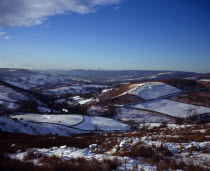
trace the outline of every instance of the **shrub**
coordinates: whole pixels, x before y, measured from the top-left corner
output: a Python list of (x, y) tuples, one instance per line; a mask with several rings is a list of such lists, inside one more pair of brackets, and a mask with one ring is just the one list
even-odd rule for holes
[(201, 152), (205, 154), (208, 154), (210, 152), (209, 147), (204, 147)]
[(162, 122), (160, 126), (158, 127), (160, 128), (164, 128), (168, 127), (167, 122)]
[(42, 153), (38, 153), (34, 150), (32, 150), (28, 152), (24, 157), (24, 159), (25, 161), (34, 159), (41, 158), (42, 157)]
[(43, 171), (47, 169), (45, 167), (37, 166), (30, 162), (23, 162), (19, 160), (15, 159), (12, 159), (8, 157), (5, 153), (1, 152), (0, 153), (0, 170), (4, 170), (4, 171), (8, 170), (13, 171), (19, 170), (24, 171), (31, 170), (29, 171), (34, 171), (38, 170)]

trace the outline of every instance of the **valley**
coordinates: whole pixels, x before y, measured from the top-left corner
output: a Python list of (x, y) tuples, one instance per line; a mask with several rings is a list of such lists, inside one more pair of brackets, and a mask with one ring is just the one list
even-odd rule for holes
[[(0, 123), (1, 141), (0, 139), (2, 161), (16, 162), (18, 167), (23, 168), (29, 166), (34, 169), (51, 169), (55, 167), (75, 168), (75, 164), (67, 164), (68, 162), (83, 165), (88, 161), (95, 160), (95, 165), (86, 166), (80, 170), (104, 170), (108, 169), (126, 170), (155, 170), (169, 168), (172, 170), (181, 169), (201, 169), (206, 170), (210, 169), (209, 165), (210, 135), (209, 129), (210, 115), (209, 97), (210, 87), (206, 74), (204, 80), (202, 76), (197, 74), (184, 74), (182, 79), (178, 73), (177, 78), (173, 78), (175, 73), (171, 72), (159, 73), (154, 78), (154, 72), (150, 72), (153, 76), (145, 74), (139, 81), (137, 77), (128, 81), (127, 78), (116, 78), (115, 75), (109, 75), (109, 80), (103, 81), (98, 78), (99, 73), (103, 75), (101, 71), (94, 71), (90, 79), (81, 72), (74, 71), (70, 76), (62, 71), (36, 71), (21, 70), (17, 72), (11, 69), (0, 71), (1, 78), (0, 85)], [(53, 166), (49, 164), (55, 160), (60, 161)], [(191, 158), (199, 162), (190, 164)], [(167, 160), (173, 160), (172, 164)], [(107, 163), (104, 167), (101, 163)], [(24, 144), (20, 143), (23, 138)], [(165, 79), (161, 77), (167, 75)]]

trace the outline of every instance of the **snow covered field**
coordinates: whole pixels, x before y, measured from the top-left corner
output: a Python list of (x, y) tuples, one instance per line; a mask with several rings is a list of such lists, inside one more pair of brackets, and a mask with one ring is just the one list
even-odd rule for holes
[(53, 135), (64, 136), (68, 136), (72, 134), (76, 134), (81, 133), (83, 132), (75, 129), (57, 125), (47, 124), (37, 124), (21, 120), (15, 120), (2, 117), (0, 117), (0, 131), (10, 132), (17, 133), (21, 133), (33, 135)]
[(46, 115), (32, 114), (29, 114), (25, 115), (16, 115), (11, 118), (14, 118), (21, 119), (25, 121), (40, 122), (44, 122), (56, 124), (60, 124), (68, 126), (70, 126), (77, 125), (74, 127), (79, 129), (86, 130), (95, 130), (97, 127), (97, 130), (125, 130), (129, 129), (128, 125), (124, 124), (112, 119), (101, 117), (94, 117), (84, 116), (84, 122), (83, 120), (83, 116), (81, 115), (72, 115), (74, 114), (68, 115), (61, 114), (57, 115)]
[(180, 90), (176, 88), (171, 86), (164, 83), (158, 82), (148, 82), (150, 83), (136, 84), (132, 85), (132, 86), (136, 87), (127, 93), (130, 94), (136, 95), (142, 98), (147, 100), (150, 99), (157, 98), (161, 96), (163, 96), (174, 93), (179, 92)]
[(136, 95), (146, 100), (147, 100), (151, 99), (156, 98), (170, 94), (180, 92), (180, 90), (172, 86), (168, 85), (164, 83), (158, 82), (146, 82), (148, 83), (133, 84), (129, 86), (129, 90), (125, 92), (118, 96), (126, 95), (124, 94), (129, 94)]
[(152, 123), (171, 122), (175, 122), (171, 119), (167, 118), (166, 117), (152, 114), (152, 112), (142, 111), (134, 109), (130, 109), (122, 107), (119, 107), (116, 114), (116, 118), (122, 121), (132, 121), (134, 123), (143, 123), (145, 122)]
[(55, 115), (47, 115), (31, 114), (28, 114), (24, 115), (16, 115), (11, 118), (13, 118), (22, 119), (26, 121), (40, 122), (44, 122), (57, 124), (61, 124), (69, 126), (77, 124), (83, 121), (83, 116), (81, 115), (67, 115), (63, 114)]
[[(81, 115), (46, 115), (32, 114), (29, 114), (25, 115), (17, 115), (12, 117), (13, 119), (6, 118), (2, 117), (0, 117), (0, 130), (3, 131), (9, 132), (22, 133), (36, 135), (53, 135), (68, 136), (72, 134), (76, 134), (94, 132), (99, 130), (102, 131), (125, 131), (129, 129), (129, 126), (121, 123), (112, 119), (100, 117), (91, 117), (85, 116), (83, 121), (83, 116)], [(79, 125), (74, 125), (77, 124)]]
[(78, 128), (86, 130), (93, 130), (97, 129), (100, 130), (105, 130), (109, 131), (114, 130), (128, 130), (129, 128), (129, 126), (125, 124), (124, 124), (112, 119), (101, 117), (91, 117), (85, 116), (85, 118), (84, 122), (80, 123), (81, 124), (74, 126), (77, 128)]
[[(145, 109), (169, 115), (176, 117), (185, 118), (190, 117), (196, 115), (207, 113), (210, 113), (210, 108), (206, 107), (193, 105), (174, 101), (165, 99), (157, 99), (155, 98), (166, 96), (170, 94), (176, 93), (180, 92), (180, 90), (172, 86), (159, 82), (149, 82), (147, 83), (137, 84), (133, 84), (129, 85), (129, 91), (127, 91), (120, 95), (120, 96), (126, 94), (130, 94), (138, 96), (146, 100), (151, 100), (151, 101), (139, 103), (140, 104), (131, 105), (130, 107), (141, 109)], [(125, 107), (129, 107), (127, 104), (127, 106), (121, 107), (117, 112), (118, 118), (122, 120), (132, 120), (139, 121), (154, 122), (152, 121), (157, 120), (156, 122), (162, 121), (166, 121), (169, 119), (166, 119), (162, 116), (157, 116), (151, 115), (147, 112), (139, 110), (131, 109)]]
[(197, 115), (204, 113), (210, 113), (210, 108), (206, 107), (198, 106), (182, 103), (169, 100), (164, 100), (160, 99), (162, 100), (158, 100), (146, 103), (142, 103), (134, 105), (131, 107), (146, 109), (152, 110), (163, 113), (173, 116), (177, 117), (184, 118), (192, 116)]

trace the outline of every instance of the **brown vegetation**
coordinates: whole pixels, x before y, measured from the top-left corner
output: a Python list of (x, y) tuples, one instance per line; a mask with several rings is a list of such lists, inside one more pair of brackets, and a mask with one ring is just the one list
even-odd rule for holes
[(206, 86), (197, 81), (193, 80), (181, 79), (166, 79), (164, 80), (159, 80), (159, 81), (167, 84), (177, 88), (181, 90), (197, 89), (198, 88), (205, 88)]
[(173, 97), (169, 100), (173, 100), (179, 102), (191, 104), (201, 106), (210, 107), (210, 90), (204, 90), (206, 91), (193, 92), (185, 94), (180, 95), (175, 97)]
[(39, 161), (44, 167), (49, 169), (52, 170), (64, 170), (83, 171), (107, 171), (115, 169), (121, 164), (117, 159), (113, 160), (104, 160), (100, 162), (97, 160), (96, 159), (88, 160), (84, 158), (70, 159), (66, 160), (62, 160), (58, 157), (54, 156), (43, 156), (43, 157), (39, 159)]
[[(5, 155), (8, 153), (15, 153), (17, 150), (24, 151), (31, 148), (48, 148), (65, 145), (68, 147), (87, 148), (91, 144), (98, 144), (98, 148), (92, 152), (99, 153), (107, 152), (117, 145), (118, 147), (114, 155), (127, 156), (138, 160), (140, 156), (143, 161), (151, 164), (157, 166), (157, 170), (171, 169), (196, 170), (194, 169), (206, 170), (200, 166), (189, 165), (178, 160), (175, 161), (174, 157), (170, 150), (165, 145), (157, 146), (153, 145), (149, 146), (145, 146), (141, 141), (130, 148), (129, 144), (132, 144), (132, 137), (142, 138), (142, 136), (151, 138), (149, 140), (163, 142), (162, 144), (169, 142), (181, 143), (198, 142), (202, 142), (209, 141), (210, 129), (210, 124), (196, 124), (177, 128), (165, 127), (157, 127), (153, 129), (145, 130), (141, 130), (137, 132), (119, 133), (113, 133), (100, 135), (86, 135), (84, 136), (80, 135), (76, 137), (39, 136), (35, 136), (29, 135), (0, 132), (0, 152), (2, 159), (0, 162), (0, 167), (5, 170), (12, 168), (8, 165), (14, 163), (14, 166), (23, 170), (28, 167), (32, 170), (42, 169), (57, 170), (54, 168), (65, 169), (78, 169), (78, 164), (86, 166), (85, 169), (103, 170), (116, 167), (120, 163), (117, 161), (103, 161), (104, 164), (102, 169), (101, 162), (93, 160), (87, 167), (87, 160), (83, 159), (62, 161), (58, 160), (56, 156), (48, 157), (41, 154), (33, 150), (28, 152), (24, 159), (27, 162), (23, 163), (17, 160), (10, 159)], [(208, 147), (197, 146), (193, 144), (190, 148), (185, 149), (190, 154), (196, 152), (207, 154), (210, 152)], [(43, 167), (34, 166), (29, 160), (36, 159), (43, 163)], [(128, 137), (127, 146), (119, 147), (120, 138), (123, 138)], [(84, 168), (79, 167), (81, 171)], [(67, 164), (71, 162), (71, 165)]]
[[(33, 163), (29, 161), (25, 161), (23, 162), (19, 160), (9, 158), (5, 153), (0, 152), (0, 170), (5, 170), (3, 171), (10, 170), (29, 170), (33, 171), (40, 170), (47, 170), (51, 171), (62, 170), (85, 171), (107, 171), (116, 169), (121, 163), (116, 159), (114, 160), (104, 160), (100, 162), (98, 160), (94, 159), (90, 160), (86, 160), (85, 158), (81, 158), (65, 160), (61, 160), (59, 157), (53, 156), (41, 156), (39, 159), (39, 163), (41, 163), (41, 166), (38, 166)], [(33, 153), (30, 153), (30, 158), (30, 159), (34, 159), (31, 155)]]
[[(86, 148), (91, 144), (92, 144), (96, 143), (96, 139), (97, 139), (97, 144), (101, 144), (105, 139), (107, 137), (103, 136), (93, 135), (88, 135), (88, 134), (84, 136), (80, 135), (82, 137), (68, 137), (50, 136), (34, 135), (18, 134), (12, 133), (0, 132), (0, 151), (4, 151), (6, 152), (13, 153), (17, 151), (18, 150), (25, 151), (30, 148), (50, 148), (56, 146), (60, 146), (65, 145), (69, 147)], [(14, 146), (12, 145), (15, 144)]]

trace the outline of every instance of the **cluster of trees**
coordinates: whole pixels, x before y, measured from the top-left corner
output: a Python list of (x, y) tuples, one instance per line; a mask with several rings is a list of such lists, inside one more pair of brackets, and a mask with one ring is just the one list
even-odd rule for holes
[(38, 111), (38, 103), (36, 101), (30, 100), (23, 100), (25, 101), (20, 101), (19, 106), (20, 107), (16, 110), (14, 111), (17, 112), (32, 113), (37, 113)]
[(53, 102), (50, 106), (52, 110), (59, 111), (63, 111), (61, 110), (65, 109), (69, 111), (66, 113), (77, 114), (81, 114), (86, 115), (87, 113), (87, 109), (88, 107), (84, 105), (77, 104), (73, 105), (70, 105), (66, 102), (61, 103), (57, 103)]

